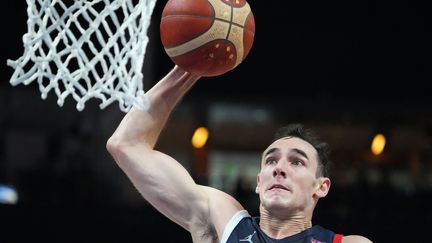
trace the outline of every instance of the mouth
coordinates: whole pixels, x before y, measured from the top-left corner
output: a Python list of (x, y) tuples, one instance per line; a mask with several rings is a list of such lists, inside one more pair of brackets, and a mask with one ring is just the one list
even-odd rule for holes
[(286, 187), (280, 184), (275, 184), (271, 186), (268, 190), (275, 190), (279, 189), (288, 191), (290, 190)]

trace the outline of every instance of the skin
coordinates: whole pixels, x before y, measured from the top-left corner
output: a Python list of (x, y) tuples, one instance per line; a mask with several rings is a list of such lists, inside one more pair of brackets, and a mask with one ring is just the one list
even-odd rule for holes
[[(200, 77), (187, 73), (177, 66), (146, 93), (150, 103), (149, 109), (145, 111), (140, 111), (133, 108), (128, 112), (106, 144), (107, 149), (117, 163), (145, 199), (161, 213), (191, 233), (193, 242), (208, 243), (219, 242), (222, 237), (225, 227), (234, 214), (245, 209), (235, 199), (226, 193), (216, 189), (196, 184), (184, 167), (177, 160), (153, 148), (172, 111), (181, 99), (192, 87)], [(291, 138), (277, 140), (264, 152), (262, 168), (258, 176), (258, 185), (261, 202), (260, 210), (261, 226), (265, 233), (274, 238), (279, 239), (292, 235), (312, 226), (311, 219), (313, 211), (318, 199), (326, 195), (330, 186), (330, 180), (326, 178), (316, 178), (317, 158), (316, 152), (311, 145), (300, 139)], [(342, 242), (370, 242), (366, 238), (359, 236), (345, 236)], [(299, 157), (304, 160), (305, 165), (298, 165), (294, 157)], [(271, 187), (276, 184), (287, 189), (275, 189)]]
[(260, 196), (260, 213), (261, 215), (260, 226), (270, 237), (279, 239), (283, 236), (292, 235), (313, 226), (311, 220), (314, 208), (319, 199), (327, 195), (330, 187), (330, 179), (323, 177), (316, 178), (316, 173), (318, 165), (318, 159), (316, 150), (308, 143), (301, 139), (288, 137), (277, 140), (270, 145), (264, 152), (260, 171), (257, 182)]

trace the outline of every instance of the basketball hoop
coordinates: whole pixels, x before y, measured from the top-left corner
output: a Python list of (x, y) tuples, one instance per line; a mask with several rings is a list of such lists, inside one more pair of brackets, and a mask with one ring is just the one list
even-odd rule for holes
[(52, 89), (58, 97), (57, 102), (59, 106), (63, 105), (66, 98), (71, 95), (77, 103), (76, 107), (79, 111), (83, 110), (87, 101), (92, 98), (101, 99), (100, 108), (103, 109), (115, 101), (119, 101), (119, 108), (126, 113), (133, 106), (144, 111), (149, 106), (144, 96), (142, 67), (144, 62), (145, 51), (148, 41), (147, 31), (156, 0), (76, 0), (72, 1), (62, 0), (27, 0), (28, 31), (23, 37), (24, 54), (15, 61), (8, 60), (7, 64), (15, 69), (10, 81), (11, 85), (27, 84), (37, 81), (42, 98), (45, 99)]

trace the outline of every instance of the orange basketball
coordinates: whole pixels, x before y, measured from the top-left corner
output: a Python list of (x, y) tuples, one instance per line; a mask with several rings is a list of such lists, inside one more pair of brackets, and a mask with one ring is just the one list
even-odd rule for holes
[(161, 40), (166, 52), (173, 62), (185, 70), (200, 76), (215, 76), (223, 74), (231, 70), (241, 63), (247, 56), (253, 44), (255, 29), (255, 23), (253, 14), (249, 5), (245, 0), (169, 0), (166, 4), (162, 13), (160, 25), (160, 34)]

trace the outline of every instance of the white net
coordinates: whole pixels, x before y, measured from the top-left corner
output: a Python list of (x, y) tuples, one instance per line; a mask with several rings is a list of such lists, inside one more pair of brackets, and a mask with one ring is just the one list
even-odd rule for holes
[(148, 41), (147, 31), (156, 0), (27, 0), (28, 32), (23, 36), (24, 54), (16, 61), (8, 60), (8, 65), (15, 69), (10, 81), (12, 85), (29, 84), (36, 80), (44, 100), (50, 91), (54, 90), (58, 98), (57, 104), (61, 107), (68, 96), (72, 96), (76, 101), (78, 110), (83, 110), (87, 101), (92, 98), (101, 99), (100, 108), (103, 109), (115, 101), (119, 102), (120, 109), (126, 112), (134, 105), (139, 109), (146, 109), (148, 105), (144, 97), (142, 65), (143, 67), (145, 51)]

